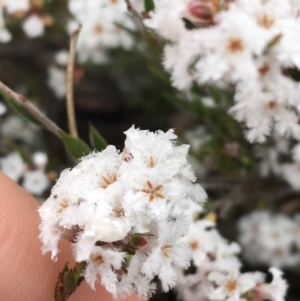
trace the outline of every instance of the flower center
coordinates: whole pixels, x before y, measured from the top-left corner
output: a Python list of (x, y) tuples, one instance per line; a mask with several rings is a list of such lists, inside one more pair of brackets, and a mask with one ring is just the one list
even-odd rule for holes
[(262, 67), (258, 69), (259, 72), (262, 77), (263, 77), (268, 73), (270, 69), (269, 65), (265, 63)]
[(163, 255), (167, 258), (169, 258), (169, 254), (168, 254), (166, 249), (169, 249), (173, 247), (172, 245), (167, 244), (165, 245), (161, 248)]
[(191, 248), (191, 249), (195, 251), (195, 250), (199, 249), (199, 243), (195, 240), (191, 241), (190, 240), (189, 244)]
[(104, 183), (99, 185), (100, 188), (106, 189), (106, 188), (117, 180), (117, 174), (115, 174), (110, 178), (112, 179), (108, 179), (107, 177), (102, 176), (102, 179)]
[(59, 203), (59, 209), (55, 212), (60, 213), (69, 206), (69, 202), (66, 200), (64, 200)]
[(237, 38), (234, 38), (230, 39), (228, 43), (226, 48), (228, 52), (230, 52), (232, 54), (239, 52), (242, 52), (244, 48), (242, 40)]
[(237, 286), (237, 281), (235, 280), (228, 280), (226, 284), (225, 283), (225, 288), (229, 294), (230, 293), (231, 293), (236, 290)]
[(142, 189), (141, 191), (145, 193), (149, 194), (149, 202), (153, 202), (151, 201), (155, 198), (165, 198), (164, 195), (161, 194), (160, 191), (162, 189), (162, 185), (157, 185), (159, 186), (155, 187), (148, 181), (147, 182), (147, 189)]
[(263, 27), (267, 29), (271, 28), (274, 24), (275, 23), (275, 19), (270, 17), (268, 14), (264, 13), (258, 20), (258, 24)]
[(100, 264), (104, 263), (104, 260), (102, 256), (100, 255), (96, 256), (93, 260), (93, 262), (97, 264), (98, 265), (102, 265)]

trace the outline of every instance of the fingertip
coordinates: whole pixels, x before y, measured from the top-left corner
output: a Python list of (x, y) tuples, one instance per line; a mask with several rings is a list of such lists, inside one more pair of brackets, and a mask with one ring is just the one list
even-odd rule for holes
[[(42, 256), (41, 247), (41, 243), (39, 239), (39, 227), (40, 219), (38, 213), (39, 202), (10, 179), (0, 172), (0, 215), (1, 219), (0, 236), (0, 274), (2, 275), (0, 283), (0, 292), (1, 300), (12, 301), (53, 301), (54, 288), (57, 280), (58, 274), (63, 268), (66, 262), (68, 262), (71, 269), (74, 265), (70, 242), (64, 240), (59, 243), (59, 247), (58, 262), (52, 262), (50, 252)], [(87, 283), (83, 282), (76, 291), (69, 299), (71, 301), (112, 301), (113, 297), (97, 282), (95, 291), (91, 290)], [(141, 301), (135, 294), (125, 299), (128, 301)]]

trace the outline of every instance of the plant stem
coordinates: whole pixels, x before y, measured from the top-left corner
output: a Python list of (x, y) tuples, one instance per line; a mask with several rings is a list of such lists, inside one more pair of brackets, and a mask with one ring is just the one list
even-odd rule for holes
[(11, 89), (2, 82), (0, 80), (0, 90), (6, 94), (25, 109), (34, 119), (44, 126), (47, 130), (51, 132), (56, 136), (61, 139), (61, 133), (64, 131), (61, 129), (52, 121), (45, 115), (35, 106), (26, 98), (24, 96), (17, 93)]
[(73, 137), (78, 138), (78, 134), (77, 130), (75, 113), (74, 106), (73, 88), (74, 74), (74, 64), (75, 60), (76, 46), (79, 34), (83, 25), (79, 24), (78, 28), (73, 31), (71, 35), (69, 53), (69, 55), (67, 67), (67, 97), (66, 106), (68, 118), (69, 128), (70, 133)]
[[(145, 27), (143, 22), (144, 18), (134, 7), (131, 2), (131, 0), (125, 0), (126, 6), (127, 4), (127, 9), (139, 22), (140, 31), (143, 32), (143, 30)], [(154, 30), (150, 29), (148, 30), (150, 30), (153, 37), (160, 48), (164, 47), (163, 46), (163, 43), (160, 37)]]

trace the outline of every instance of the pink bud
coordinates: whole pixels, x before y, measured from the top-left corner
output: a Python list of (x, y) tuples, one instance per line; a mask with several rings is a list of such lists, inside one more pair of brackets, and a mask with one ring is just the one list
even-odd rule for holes
[(211, 20), (212, 17), (215, 10), (212, 4), (211, 3), (207, 3), (197, 0), (192, 0), (188, 5), (188, 9), (191, 15), (197, 18), (205, 20)]
[(140, 236), (137, 243), (137, 247), (141, 248), (142, 247), (146, 246), (148, 243), (147, 239), (146, 238), (141, 236), (141, 238)]

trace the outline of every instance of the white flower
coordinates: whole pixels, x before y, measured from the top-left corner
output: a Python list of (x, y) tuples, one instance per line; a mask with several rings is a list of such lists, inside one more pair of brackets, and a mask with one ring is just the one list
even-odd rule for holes
[(56, 51), (54, 58), (55, 61), (58, 65), (65, 66), (67, 65), (69, 54), (67, 50), (61, 50), (57, 52)]
[[(161, 131), (154, 133), (139, 130), (132, 127), (126, 133), (125, 149), (121, 154), (114, 146), (108, 146), (102, 153), (94, 152), (82, 158), (80, 163), (72, 169), (63, 171), (55, 186), (52, 188), (51, 195), (39, 210), (42, 219), (40, 237), (43, 243), (43, 252), (51, 251), (54, 260), (58, 252), (58, 241), (64, 236), (74, 243), (73, 248), (76, 261), (87, 261), (88, 265), (85, 274), (92, 288), (98, 274), (101, 275), (102, 283), (114, 296), (122, 296), (136, 291), (141, 296), (148, 297), (155, 287), (151, 283), (155, 275), (160, 278), (166, 291), (175, 285), (177, 279), (176, 269), (188, 267), (191, 254), (187, 244), (180, 240), (187, 231), (187, 225), (190, 220), (180, 208), (179, 203), (196, 203), (200, 211), (206, 196), (202, 188), (197, 184), (192, 170), (186, 159), (188, 146), (176, 146), (174, 141), (177, 137), (171, 129), (165, 133)], [(95, 259), (101, 255), (101, 265), (95, 263)], [(126, 257), (123, 267), (120, 262)], [(137, 287), (136, 282), (142, 286)]]
[(11, 39), (11, 34), (6, 28), (3, 13), (3, 4), (2, 6), (0, 2), (0, 42), (5, 43), (9, 42)]
[(19, 11), (25, 11), (29, 10), (30, 6), (30, 1), (28, 0), (12, 0), (14, 1), (8, 0), (3, 0), (3, 4), (9, 14), (12, 14)]
[[(70, 33), (78, 26), (78, 22), (83, 24), (82, 32), (79, 37), (77, 46), (80, 62), (86, 62), (88, 59), (99, 64), (108, 60), (107, 54), (107, 50), (118, 47), (122, 47), (125, 49), (132, 49), (134, 46), (134, 41), (133, 36), (121, 28), (118, 24), (120, 24), (126, 28), (133, 31), (136, 31), (136, 26), (128, 14), (126, 5), (124, 1), (92, 0), (82, 1), (84, 0), (68, 0), (68, 8), (75, 18), (67, 25), (68, 32)], [(137, 4), (141, 7), (142, 1), (137, 0), (133, 1), (133, 5)]]
[(292, 156), (294, 161), (298, 163), (300, 163), (300, 143), (296, 144), (292, 150)]
[(42, 152), (35, 152), (32, 156), (32, 161), (34, 165), (38, 168), (43, 170), (46, 166), (48, 162), (48, 157), (46, 153)]
[(288, 267), (292, 268), (300, 263), (300, 254), (292, 251), (300, 243), (299, 225), (293, 220), (283, 215), (278, 214), (276, 215), (266, 211), (256, 211), (242, 218), (239, 222), (239, 240), (243, 248), (245, 259), (251, 263), (256, 263), (278, 267)]
[[(264, 142), (273, 130), (283, 136), (290, 136), (300, 139), (300, 127), (298, 123), (298, 110), (300, 101), (299, 84), (283, 73), (286, 68), (300, 68), (300, 39), (299, 6), (294, 1), (284, 0), (260, 1), (262, 0), (208, 1), (176, 0), (171, 2), (166, 0), (155, 0), (155, 11), (150, 13), (150, 17), (144, 21), (145, 25), (155, 30), (168, 41), (164, 49), (163, 64), (166, 70), (170, 72), (173, 85), (179, 89), (187, 89), (196, 82), (200, 85), (205, 84), (213, 84), (219, 87), (235, 87), (235, 103), (229, 111), (238, 121), (244, 122), (248, 129), (245, 133), (247, 138), (251, 142)], [(183, 18), (190, 21), (193, 28), (189, 29), (184, 26)]]
[[(190, 245), (193, 253), (192, 272), (186, 271), (178, 272), (179, 285), (177, 291), (184, 301), (194, 301), (192, 300), (205, 301), (209, 300), (220, 301), (226, 300), (235, 301), (240, 301), (257, 296), (262, 296), (273, 301), (282, 301), (287, 288), (279, 270), (271, 269), (275, 271), (272, 283), (264, 283), (265, 275), (259, 272), (249, 273), (241, 273), (240, 269), (241, 265), (237, 257), (240, 250), (239, 244), (233, 243), (228, 243), (219, 233), (216, 228), (214, 214), (208, 214), (205, 219), (199, 220), (193, 223), (190, 227), (190, 231), (182, 240)], [(257, 256), (264, 251), (254, 245), (254, 256)], [(284, 227), (283, 232), (292, 231)], [(256, 224), (261, 223), (261, 219), (257, 219)]]
[(49, 87), (53, 90), (54, 94), (60, 99), (62, 99), (66, 94), (67, 89), (66, 86), (67, 85), (66, 80), (66, 70), (60, 68), (55, 66), (50, 66), (48, 70), (48, 83)]
[(117, 291), (118, 277), (115, 271), (121, 270), (122, 262), (124, 261), (124, 257), (126, 253), (115, 251), (109, 248), (101, 247), (96, 247), (93, 251), (90, 258), (87, 263), (87, 266), (85, 272), (85, 278), (88, 284), (90, 284), (93, 289), (95, 289), (94, 285), (97, 279), (97, 275), (101, 273), (101, 283), (111, 294), (116, 295)]
[(36, 15), (30, 15), (23, 23), (22, 27), (24, 31), (29, 38), (34, 38), (42, 36), (44, 33), (44, 29), (45, 23), (44, 25), (44, 20), (39, 17)]
[(6, 28), (2, 27), (1, 29), (0, 27), (0, 42), (5, 43), (9, 42), (11, 40), (12, 36), (11, 34)]
[(269, 284), (263, 284), (260, 288), (263, 298), (272, 300), (273, 301), (284, 301), (287, 288), (287, 284), (285, 280), (281, 277), (283, 273), (278, 269), (276, 268), (272, 268), (269, 270), (273, 277), (272, 282)]
[(46, 174), (45, 174), (43, 170), (36, 170), (30, 171), (32, 170), (27, 170), (24, 174), (23, 179), (22, 186), (28, 191), (33, 194), (41, 195), (49, 186), (50, 183), (48, 178)]
[(0, 103), (0, 117), (5, 114), (7, 110), (6, 106), (2, 103)]
[(47, 83), (48, 85), (52, 90), (58, 99), (62, 100), (66, 95), (67, 89), (66, 67), (68, 61), (68, 57), (69, 53), (65, 50), (61, 50), (61, 51), (56, 52), (54, 56), (54, 62), (56, 63), (49, 67), (48, 72), (48, 79)]
[(242, 274), (237, 270), (233, 268), (233, 269), (228, 272), (228, 274), (224, 274), (219, 272), (213, 272), (209, 274), (208, 278), (216, 284), (217, 288), (210, 294), (209, 293), (209, 298), (213, 300), (223, 300), (225, 299), (229, 301), (239, 301), (242, 294), (250, 290), (254, 289), (258, 282), (262, 282), (264, 277), (261, 273), (251, 274), (253, 273), (246, 273)]
[(286, 163), (281, 166), (282, 174), (283, 178), (287, 181), (292, 188), (297, 191), (300, 190), (300, 186), (299, 182), (300, 176), (300, 163), (296, 162), (292, 162), (294, 163)]
[(1, 171), (11, 178), (12, 179), (17, 182), (23, 174), (25, 170), (26, 166), (21, 157), (19, 153), (15, 152), (8, 154), (7, 156), (0, 159), (0, 165)]
[(1, 135), (8, 138), (13, 139), (18, 139), (27, 143), (28, 144), (32, 144), (34, 141), (38, 127), (32, 123), (31, 123), (20, 117), (15, 115), (10, 115), (12, 116), (8, 116), (1, 122), (0, 131)]
[(142, 272), (151, 279), (156, 275), (160, 278), (163, 291), (167, 291), (173, 287), (174, 287), (177, 281), (176, 268), (185, 268), (189, 267), (191, 254), (187, 244), (179, 240), (186, 234), (187, 224), (182, 215), (181, 221), (163, 223), (165, 222), (160, 222), (157, 229), (158, 237), (155, 239), (159, 240), (152, 245), (150, 240), (148, 248), (152, 247), (152, 250), (143, 264), (142, 268)]

